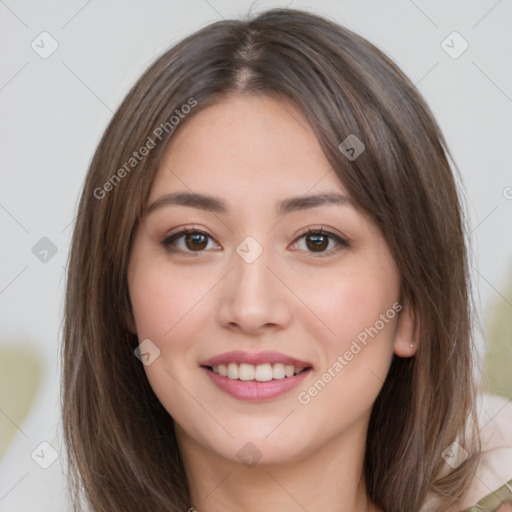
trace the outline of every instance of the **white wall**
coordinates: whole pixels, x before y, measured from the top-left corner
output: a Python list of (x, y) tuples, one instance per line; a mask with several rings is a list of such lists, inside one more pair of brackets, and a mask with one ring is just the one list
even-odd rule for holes
[[(47, 469), (41, 469), (29, 456), (40, 443), (47, 440), (60, 454), (63, 448), (59, 439), (59, 382), (58, 351), (65, 267), (76, 202), (89, 160), (102, 132), (125, 93), (149, 63), (175, 41), (207, 23), (245, 13), (252, 2), (228, 0), (147, 1), (63, 1), (7, 0), (0, 2), (0, 32), (2, 36), (0, 76), (0, 136), (2, 185), (0, 191), (0, 220), (2, 228), (2, 264), (0, 268), (0, 341), (4, 348), (26, 347), (36, 352), (43, 362), (40, 379), (35, 371), (25, 378), (18, 373), (19, 388), (1, 391), (0, 424), (15, 429), (16, 434), (1, 464), (0, 511), (68, 511), (64, 496), (65, 483), (59, 459)], [(510, 164), (512, 97), (512, 31), (512, 3), (493, 0), (477, 1), (411, 0), (377, 1), (323, 0), (304, 2), (256, 2), (255, 11), (271, 6), (306, 8), (333, 18), (365, 37), (389, 54), (406, 72), (426, 98), (443, 129), (465, 181), (475, 246), (476, 286), (483, 308), (506, 298), (505, 281), (512, 264), (512, 176)], [(450, 57), (440, 45), (453, 30), (459, 32), (470, 46), (457, 60)], [(14, 405), (25, 384), (37, 390), (34, 405), (26, 417)], [(43, 237), (48, 237), (58, 251), (46, 264), (38, 260), (31, 249)], [(33, 40), (41, 53), (51, 49), (51, 39), (38, 37), (45, 30), (58, 42), (58, 49), (45, 60), (30, 47)], [(34, 457), (49, 464), (52, 454), (45, 447), (36, 450)], [(455, 52), (461, 41), (454, 40)]]

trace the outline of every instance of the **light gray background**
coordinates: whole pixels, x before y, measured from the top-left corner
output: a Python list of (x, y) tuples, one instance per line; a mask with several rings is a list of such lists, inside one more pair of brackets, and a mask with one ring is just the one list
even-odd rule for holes
[[(208, 23), (246, 13), (252, 3), (254, 12), (291, 3), (218, 0), (157, 1), (77, 0), (65, 2), (0, 0), (0, 28), (1, 40), (0, 93), (1, 123), (0, 130), (2, 186), (0, 190), (0, 215), (2, 243), (2, 263), (0, 270), (1, 343), (32, 346), (43, 357), (46, 364), (35, 404), (1, 463), (0, 511), (68, 511), (64, 494), (65, 482), (59, 461), (44, 471), (29, 456), (42, 441), (48, 441), (62, 455), (63, 449), (59, 434), (59, 371), (58, 354), (65, 268), (76, 203), (90, 158), (109, 119), (134, 81), (157, 55), (186, 35)], [(465, 181), (473, 240), (475, 288), (481, 314), (498, 301), (506, 300), (504, 288), (512, 266), (512, 176), (510, 170), (512, 95), (512, 4), (510, 0), (457, 1), (395, 0), (391, 2), (371, 1), (326, 0), (311, 2), (292, 1), (290, 7), (302, 8), (331, 17), (370, 40), (396, 61), (422, 92), (438, 120)], [(58, 42), (58, 48), (47, 60), (40, 57), (30, 45), (45, 30)], [(455, 30), (469, 43), (469, 48), (455, 60), (440, 45)], [(30, 250), (43, 237), (48, 237), (57, 247), (58, 253), (44, 264)], [(17, 423), (0, 404), (0, 413)]]

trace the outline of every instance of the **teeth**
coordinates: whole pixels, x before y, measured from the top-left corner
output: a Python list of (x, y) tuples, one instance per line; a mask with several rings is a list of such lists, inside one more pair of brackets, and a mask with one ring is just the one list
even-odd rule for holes
[(239, 375), (239, 366), (235, 363), (229, 363), (227, 367), (227, 377), (231, 379), (238, 379)]
[(289, 378), (302, 372), (306, 368), (302, 367), (295, 368), (293, 365), (286, 365), (281, 363), (277, 363), (273, 365), (267, 363), (255, 366), (250, 364), (243, 363), (239, 365), (235, 363), (216, 365), (211, 368), (213, 372), (222, 376), (235, 380), (249, 381), (254, 380), (261, 382), (265, 382), (274, 379), (279, 380), (285, 378)]
[[(255, 368), (253, 365), (245, 364), (241, 364), (239, 365), (238, 374), (238, 378), (243, 381), (254, 380), (255, 374)], [(234, 364), (236, 363), (232, 363), (230, 364)]]
[(256, 366), (255, 373), (255, 380), (262, 382), (268, 381), (272, 380), (273, 376), (273, 372), (272, 367), (270, 364), (262, 364), (264, 365), (260, 365)]
[(272, 370), (272, 377), (275, 379), (283, 379), (285, 376), (285, 365), (281, 363), (278, 363), (273, 365)]

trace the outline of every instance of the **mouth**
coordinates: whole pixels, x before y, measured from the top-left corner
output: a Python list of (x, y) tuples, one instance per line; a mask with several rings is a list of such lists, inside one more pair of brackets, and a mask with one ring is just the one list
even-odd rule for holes
[(219, 355), (200, 364), (214, 385), (219, 389), (236, 399), (255, 402), (276, 398), (295, 388), (314, 369), (312, 364), (286, 355), (274, 352), (247, 353), (247, 352), (236, 351)]

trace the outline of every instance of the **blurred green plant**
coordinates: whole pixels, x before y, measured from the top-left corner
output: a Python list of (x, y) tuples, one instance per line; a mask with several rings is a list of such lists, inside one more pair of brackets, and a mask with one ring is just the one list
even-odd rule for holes
[(23, 428), (22, 425), (33, 406), (41, 383), (43, 366), (44, 362), (40, 354), (35, 351), (32, 345), (23, 342), (9, 343), (1, 342), (0, 347), (0, 460), (2, 459), (13, 439), (20, 433), (19, 428)]

